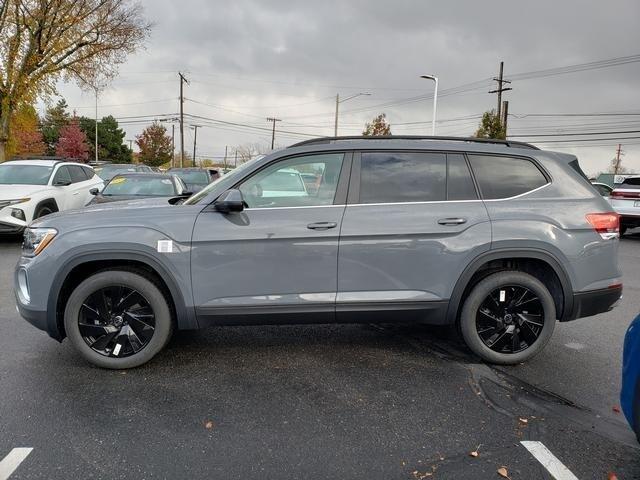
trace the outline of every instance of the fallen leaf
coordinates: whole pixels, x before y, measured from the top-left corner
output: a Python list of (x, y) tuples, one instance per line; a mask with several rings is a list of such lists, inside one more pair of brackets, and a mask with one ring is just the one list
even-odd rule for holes
[(500, 476), (509, 480), (511, 480), (508, 474), (507, 468), (503, 466), (498, 469), (497, 472)]
[(617, 406), (613, 406), (612, 408), (613, 412), (618, 413), (620, 413), (620, 408)]
[(479, 455), (479, 450), (482, 445), (481, 444), (477, 446), (477, 447), (474, 451), (470, 452), (470, 456), (474, 457), (478, 457)]
[(209, 430), (211, 430), (213, 428), (214, 424), (211, 420), (207, 420), (205, 423), (205, 428)]
[(519, 421), (524, 424), (527, 424), (528, 423), (528, 419), (524, 418), (519, 418)]
[(610, 480), (618, 480), (618, 478), (615, 473), (609, 471), (607, 479)]

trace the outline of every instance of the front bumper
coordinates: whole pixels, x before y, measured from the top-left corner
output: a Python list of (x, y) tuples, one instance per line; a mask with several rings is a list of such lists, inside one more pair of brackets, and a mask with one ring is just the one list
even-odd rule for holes
[(614, 287), (583, 292), (578, 292), (573, 294), (573, 308), (571, 314), (564, 321), (574, 320), (580, 318), (592, 316), (607, 312), (614, 308), (622, 297), (623, 286), (619, 285)]
[(5, 234), (9, 235), (14, 234), (21, 234), (26, 227), (27, 226), (27, 222), (14, 217), (10, 214), (13, 207), (6, 207), (0, 210), (0, 234)]

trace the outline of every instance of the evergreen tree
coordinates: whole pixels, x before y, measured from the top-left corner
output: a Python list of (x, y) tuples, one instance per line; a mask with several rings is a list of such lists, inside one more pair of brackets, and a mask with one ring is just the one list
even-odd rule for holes
[(506, 133), (503, 125), (495, 110), (493, 110), (484, 113), (478, 129), (475, 133), (474, 136), (478, 138), (505, 139), (506, 137)]
[[(100, 160), (104, 160), (115, 163), (131, 163), (132, 160), (131, 151), (127, 146), (123, 144), (126, 132), (120, 128), (116, 119), (110, 115), (101, 119), (98, 123), (98, 156)], [(95, 158), (95, 120), (87, 117), (80, 117), (80, 127), (85, 133), (89, 147), (89, 154), (90, 158)]]
[(71, 117), (67, 110), (68, 106), (63, 97), (57, 102), (55, 106), (47, 109), (45, 116), (42, 122), (42, 133), (44, 142), (46, 146), (46, 154), (51, 156), (55, 155), (56, 148), (60, 135), (60, 129), (69, 124)]

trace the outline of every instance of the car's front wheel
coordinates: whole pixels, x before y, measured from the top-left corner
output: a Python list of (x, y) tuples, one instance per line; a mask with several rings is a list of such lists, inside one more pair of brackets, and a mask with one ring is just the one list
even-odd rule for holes
[(123, 369), (136, 367), (145, 363), (155, 356), (168, 342), (173, 329), (171, 311), (168, 301), (156, 282), (140, 272), (119, 270), (107, 270), (95, 274), (79, 284), (71, 294), (67, 302), (64, 315), (64, 322), (67, 335), (73, 345), (86, 360), (100, 367), (114, 369)]
[(465, 301), (460, 315), (460, 328), (464, 341), (472, 351), (486, 361), (497, 364), (516, 364), (529, 359), (541, 351), (552, 336), (556, 320), (556, 311), (553, 298), (545, 285), (536, 278), (526, 273), (518, 271), (502, 271), (487, 276), (474, 286)]

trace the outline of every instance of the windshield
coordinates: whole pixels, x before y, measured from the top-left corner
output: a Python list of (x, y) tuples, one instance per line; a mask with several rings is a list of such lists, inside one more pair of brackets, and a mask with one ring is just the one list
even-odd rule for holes
[(136, 172), (136, 167), (132, 165), (108, 165), (97, 171), (97, 172), (100, 177), (104, 180), (108, 180), (112, 178), (119, 173), (132, 172)]
[(49, 179), (53, 168), (52, 166), (32, 165), (4, 164), (0, 166), (0, 184), (39, 185), (47, 185)]
[(186, 184), (205, 185), (209, 183), (209, 174), (204, 171), (188, 171), (170, 170), (170, 173), (174, 174), (183, 180)]
[(215, 180), (203, 189), (192, 196), (186, 201), (184, 203), (185, 205), (196, 204), (203, 198), (207, 196), (210, 191), (223, 179), (226, 181), (230, 179), (234, 182), (238, 180), (241, 176), (243, 171), (264, 157), (260, 156), (238, 166), (225, 175)]
[(115, 176), (103, 190), (102, 195), (107, 196), (121, 195), (130, 196), (172, 196), (176, 194), (173, 183), (170, 179), (153, 177), (142, 175), (138, 176)]

